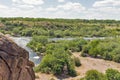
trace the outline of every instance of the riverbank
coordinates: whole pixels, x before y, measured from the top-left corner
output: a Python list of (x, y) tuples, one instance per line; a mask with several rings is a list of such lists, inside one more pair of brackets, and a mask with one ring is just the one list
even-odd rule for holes
[(33, 50), (26, 46), (30, 41), (31, 39), (31, 37), (15, 37), (9, 36), (13, 41), (21, 47), (28, 51), (29, 53), (29, 61), (30, 59), (33, 63), (34, 62), (35, 65), (38, 65), (40, 62), (42, 58), (42, 57), (37, 55), (36, 52), (33, 51)]

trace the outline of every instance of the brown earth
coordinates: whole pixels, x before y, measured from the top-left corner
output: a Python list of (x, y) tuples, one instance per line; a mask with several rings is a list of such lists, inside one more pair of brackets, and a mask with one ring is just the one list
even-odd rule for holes
[(4, 25), (4, 24), (0, 23), (0, 28), (5, 26)]
[[(79, 57), (80, 60), (82, 64), (80, 67), (76, 67), (76, 72), (77, 70), (78, 76), (76, 77), (70, 77), (62, 79), (63, 80), (78, 80), (83, 77), (84, 77), (86, 72), (89, 70), (94, 69), (99, 71), (100, 72), (105, 73), (105, 72), (108, 68), (112, 68), (117, 70), (120, 71), (120, 64), (118, 63), (116, 63), (112, 61), (108, 61), (101, 59), (97, 59), (89, 57), (82, 57), (81, 58), (80, 53), (76, 53), (78, 52), (72, 54), (74, 55), (72, 56)], [(35, 80), (51, 80), (53, 78), (56, 80), (61, 80), (56, 77), (52, 75), (40, 73), (36, 73), (37, 77), (40, 77)]]

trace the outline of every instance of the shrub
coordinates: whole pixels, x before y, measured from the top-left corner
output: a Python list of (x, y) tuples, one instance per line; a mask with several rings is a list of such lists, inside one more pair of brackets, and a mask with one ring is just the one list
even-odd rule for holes
[(116, 54), (115, 56), (114, 54), (113, 61), (120, 63), (120, 54)]
[(117, 70), (113, 69), (107, 69), (106, 71), (106, 75), (108, 79), (109, 80), (120, 80), (120, 74)]
[(85, 80), (106, 80), (105, 76), (101, 73), (96, 70), (89, 70), (91, 71), (87, 71), (85, 78)]
[(112, 58), (113, 58), (111, 53), (108, 52), (104, 52), (103, 57), (103, 59), (108, 60), (112, 60)]
[(120, 80), (120, 72), (114, 69), (107, 69), (105, 75), (101, 73), (96, 70), (90, 70), (86, 72), (86, 76), (80, 79), (81, 80)]
[[(47, 53), (43, 58), (41, 62), (38, 67), (36, 67), (35, 71), (40, 71), (46, 73), (52, 73), (56, 75), (57, 74), (62, 74), (65, 66), (67, 65), (67, 69), (66, 68), (65, 72), (67, 70), (68, 71), (69, 75), (74, 76), (76, 75), (76, 71), (74, 70), (75, 66), (74, 68), (75, 65), (73, 61), (68, 52), (64, 50), (65, 49), (61, 47), (57, 45), (58, 46), (54, 45), (55, 46), (50, 45), (52, 46), (46, 49), (50, 49), (51, 50), (47, 50)], [(56, 48), (53, 48), (54, 47)], [(55, 50), (52, 50), (53, 49)]]
[(120, 63), (120, 56), (119, 51), (120, 53), (120, 47), (119, 42), (120, 44), (120, 38), (113, 38), (111, 39), (97, 40), (90, 41), (88, 44), (83, 47), (82, 54), (80, 55), (85, 56), (87, 55), (92, 57), (99, 58), (97, 57), (107, 60), (112, 60), (116, 62)]
[(78, 57), (74, 57), (75, 64), (77, 67), (81, 66), (81, 63), (79, 58)]
[(73, 60), (71, 59), (69, 59), (69, 62), (67, 64), (68, 74), (73, 77), (77, 76), (77, 74), (75, 70), (75, 65)]

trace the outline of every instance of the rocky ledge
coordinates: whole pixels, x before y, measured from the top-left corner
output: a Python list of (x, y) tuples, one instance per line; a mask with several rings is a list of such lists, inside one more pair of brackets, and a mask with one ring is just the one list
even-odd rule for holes
[(29, 53), (24, 49), (20, 47), (12, 41), (12, 40), (0, 33), (0, 80), (35, 80), (35, 75), (33, 70), (34, 64), (33, 62), (29, 61)]

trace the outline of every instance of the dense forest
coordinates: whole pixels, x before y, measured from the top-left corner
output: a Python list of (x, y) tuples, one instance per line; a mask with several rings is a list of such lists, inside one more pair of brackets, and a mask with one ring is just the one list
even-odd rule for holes
[[(81, 54), (78, 54), (84, 57), (88, 57), (98, 58), (111, 61), (116, 61), (114, 62), (120, 63), (120, 44), (119, 46), (120, 40), (120, 21), (110, 20), (93, 20), (73, 19), (55, 19), (35, 18), (24, 18), (18, 17), (20, 18), (0, 18), (0, 32), (14, 36), (20, 37), (21, 36), (32, 37), (32, 40), (26, 45), (29, 47), (33, 50), (40, 56), (44, 56), (41, 62), (34, 70), (37, 72), (49, 73), (57, 75), (59, 75), (66, 71), (68, 75), (73, 76), (77, 76), (77, 72), (75, 71), (75, 67), (78, 67), (82, 65), (78, 57), (73, 57), (72, 54), (74, 52), (81, 52)], [(120, 78), (120, 72), (117, 71), (112, 69), (108, 69), (105, 74), (103, 74), (95, 70), (92, 70), (87, 72), (85, 77), (80, 80), (119, 80)], [(50, 40), (50, 38), (74, 38), (70, 40), (57, 40), (59, 41)], [(99, 39), (87, 40), (83, 39), (86, 37), (92, 38), (95, 37), (102, 37), (105, 39)], [(116, 77), (114, 77), (110, 75), (114, 75)]]

